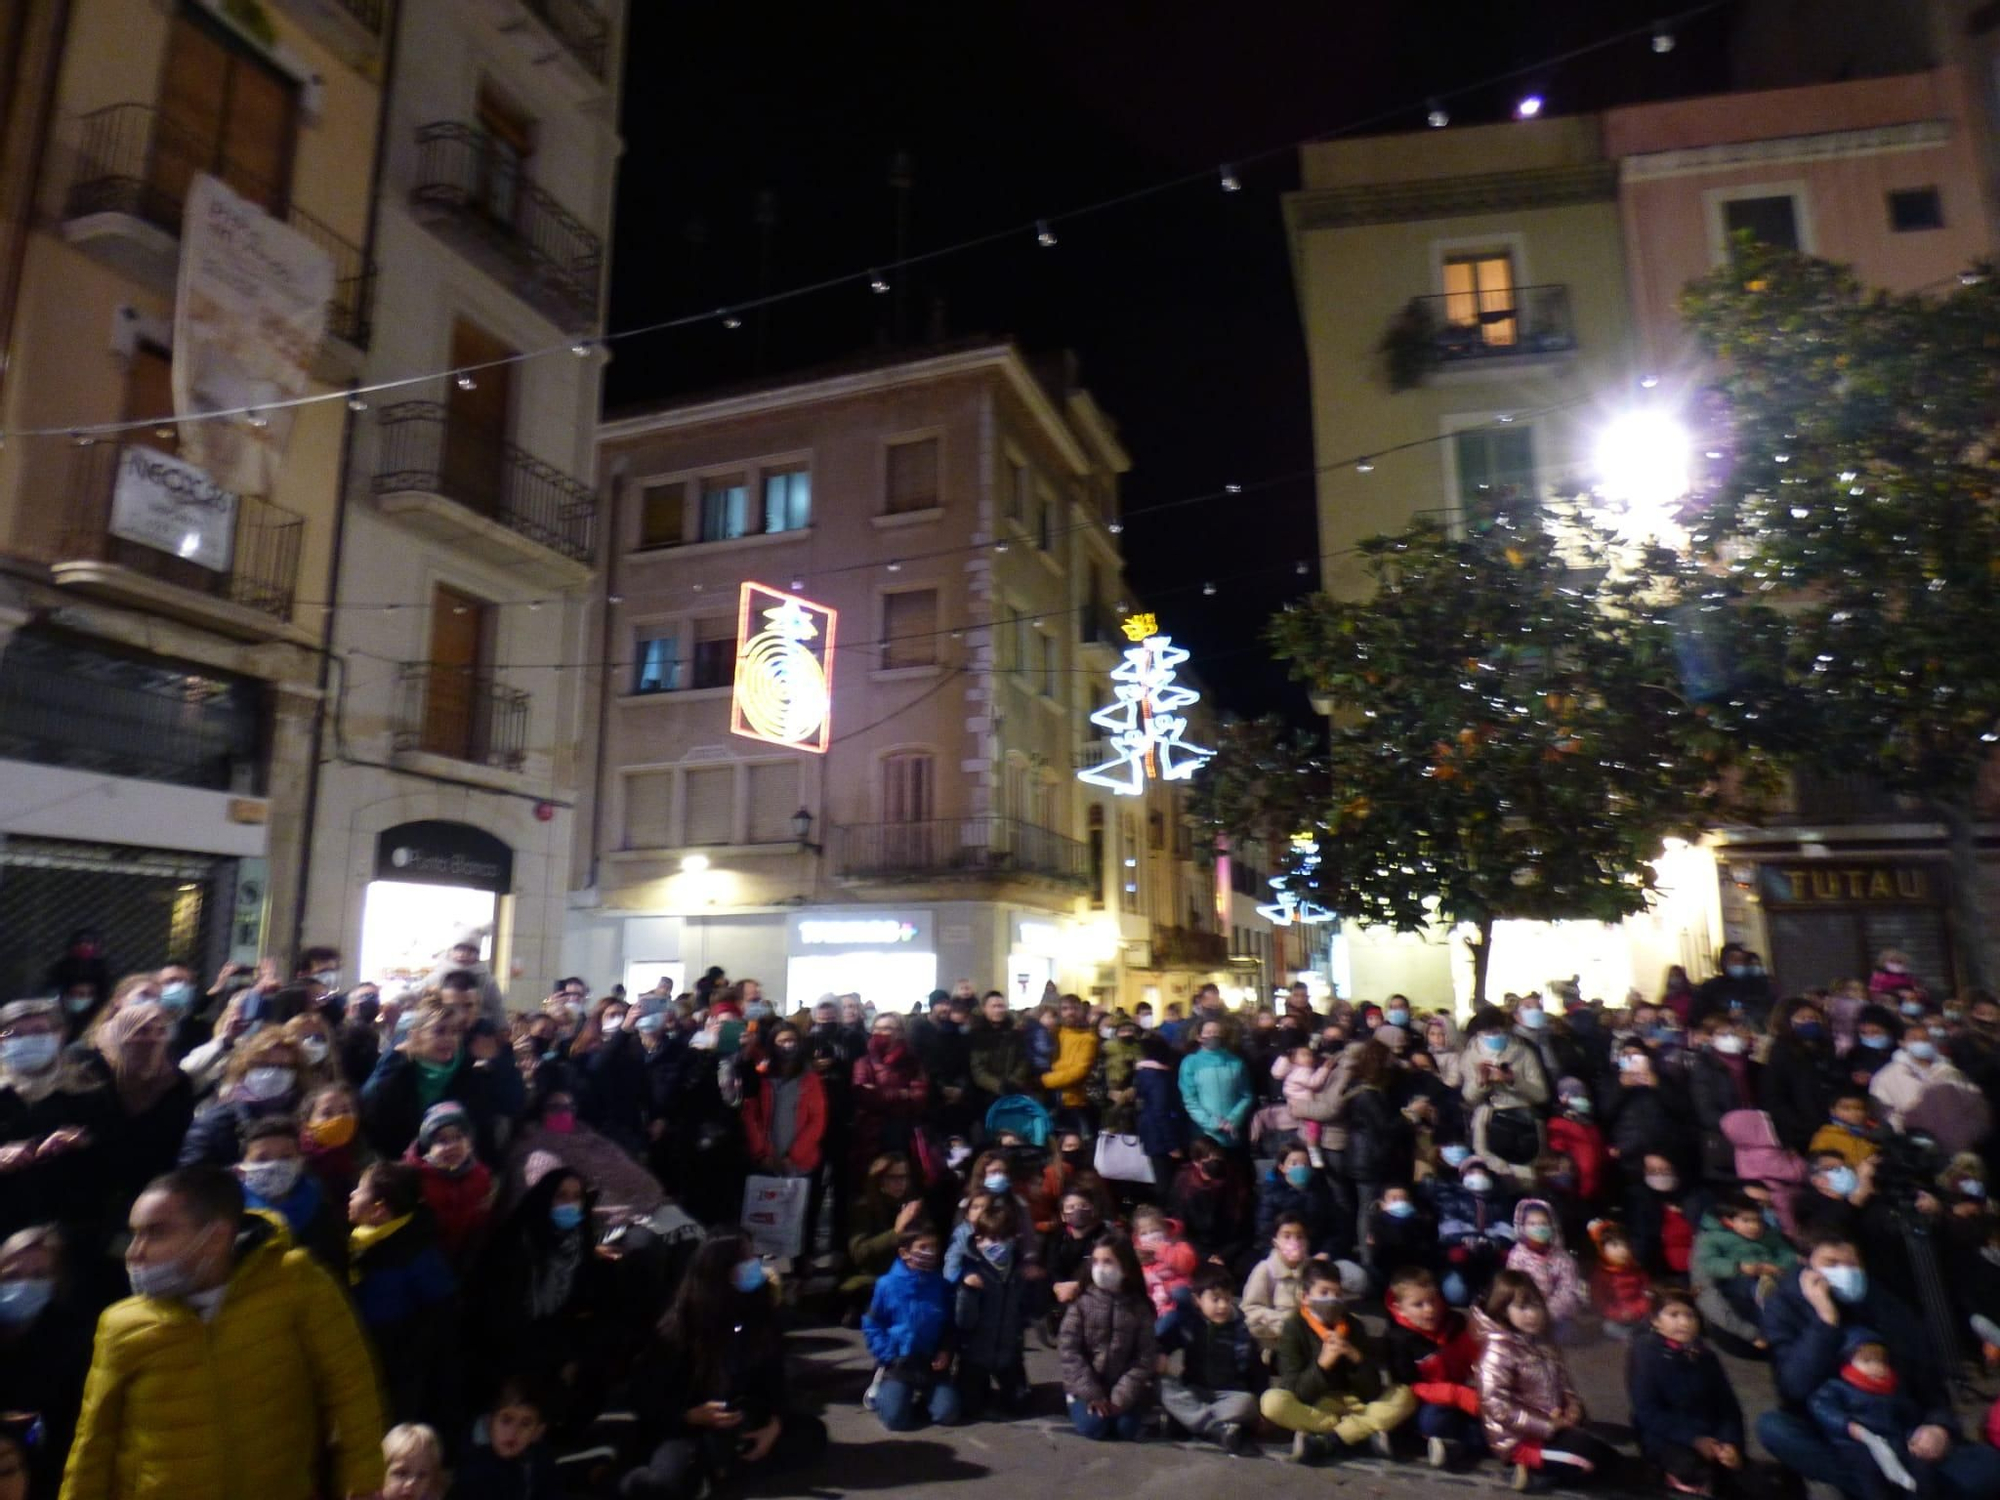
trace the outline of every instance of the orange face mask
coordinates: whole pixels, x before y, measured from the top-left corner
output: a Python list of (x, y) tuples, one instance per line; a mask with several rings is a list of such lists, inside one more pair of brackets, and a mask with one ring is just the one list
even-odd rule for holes
[(313, 1144), (323, 1149), (337, 1149), (350, 1143), (356, 1134), (357, 1120), (353, 1114), (344, 1114), (308, 1124), (305, 1129)]

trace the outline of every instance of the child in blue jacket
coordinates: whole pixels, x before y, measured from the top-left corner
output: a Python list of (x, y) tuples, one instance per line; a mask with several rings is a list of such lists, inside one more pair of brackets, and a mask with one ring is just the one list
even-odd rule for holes
[(953, 1425), (960, 1417), (960, 1399), (956, 1388), (946, 1377), (953, 1359), (950, 1344), (954, 1321), (951, 1289), (941, 1272), (942, 1242), (935, 1228), (919, 1220), (898, 1236), (897, 1262), (875, 1284), (871, 1304), (861, 1324), (866, 1343), (879, 1368), (872, 1402), (885, 1427), (892, 1431), (912, 1431), (928, 1419), (942, 1425)]
[(957, 1385), (962, 1413), (968, 1419), (977, 1419), (992, 1394), (1003, 1412), (1012, 1415), (1022, 1408), (1030, 1393), (1023, 1360), (1023, 1333), (1028, 1320), (1031, 1286), (1018, 1248), (1019, 1211), (1011, 1197), (988, 1200), (970, 1219), (971, 1237), (955, 1296), (958, 1355)]
[(1674, 1489), (1705, 1494), (1728, 1489), (1731, 1479), (1744, 1473), (1744, 1424), (1740, 1405), (1716, 1352), (1702, 1341), (1703, 1323), (1692, 1294), (1680, 1288), (1663, 1288), (1656, 1293), (1651, 1328), (1633, 1341), (1627, 1368), (1628, 1394), (1642, 1452), (1665, 1473)]
[(1859, 1490), (1875, 1500), (1884, 1500), (1910, 1490), (1921, 1496), (1933, 1492), (1929, 1465), (1911, 1455), (1908, 1437), (1925, 1420), (1919, 1402), (1901, 1386), (1885, 1345), (1875, 1332), (1858, 1326), (1848, 1332), (1843, 1342), (1841, 1369), (1814, 1392), (1808, 1405), (1812, 1416), (1854, 1479)]

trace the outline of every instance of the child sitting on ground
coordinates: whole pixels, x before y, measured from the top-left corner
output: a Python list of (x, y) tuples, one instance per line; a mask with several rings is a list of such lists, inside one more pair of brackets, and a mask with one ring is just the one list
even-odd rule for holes
[(1300, 1301), (1305, 1267), (1310, 1257), (1307, 1225), (1297, 1217), (1285, 1217), (1276, 1224), (1271, 1252), (1253, 1268), (1242, 1293), (1241, 1312), (1254, 1338), (1267, 1348), (1275, 1348), (1285, 1325)]
[(1196, 1249), (1183, 1238), (1182, 1225), (1157, 1207), (1141, 1206), (1134, 1210), (1132, 1217), (1133, 1244), (1143, 1271), (1146, 1291), (1158, 1315), (1163, 1316), (1173, 1308), (1177, 1293), (1187, 1288), (1198, 1261)]
[(540, 1500), (560, 1494), (554, 1458), (544, 1440), (547, 1429), (543, 1397), (519, 1379), (503, 1382), (487, 1415), (475, 1426), (472, 1448), (457, 1469), (450, 1500)]
[(1161, 1322), (1157, 1338), (1162, 1356), (1181, 1353), (1180, 1372), (1162, 1377), (1159, 1401), (1170, 1417), (1195, 1438), (1211, 1440), (1233, 1455), (1247, 1451), (1255, 1434), (1266, 1376), (1258, 1345), (1237, 1306), (1230, 1274), (1223, 1266), (1204, 1265), (1193, 1276), (1191, 1291)]
[(450, 1264), (461, 1272), (483, 1239), (491, 1217), (496, 1191), (492, 1172), (474, 1155), (472, 1123), (464, 1106), (452, 1100), (435, 1104), (424, 1114), (416, 1140), (405, 1158), (420, 1174), (424, 1200), (431, 1210), (440, 1246)]
[(1911, 1453), (1907, 1439), (1924, 1419), (1919, 1403), (1901, 1385), (1878, 1334), (1858, 1326), (1847, 1333), (1842, 1349), (1843, 1363), (1839, 1371), (1814, 1392), (1809, 1403), (1810, 1413), (1860, 1492), (1875, 1500), (1888, 1500), (1900, 1491), (1931, 1494), (1931, 1466)]
[(1474, 1383), (1480, 1348), (1464, 1315), (1448, 1307), (1430, 1270), (1406, 1268), (1391, 1274), (1387, 1300), (1389, 1323), (1386, 1342), (1386, 1363), (1391, 1380), (1410, 1389), (1418, 1402), (1414, 1429), (1425, 1441), (1429, 1466), (1442, 1469), (1485, 1454), (1478, 1392)]
[(1338, 1255), (1351, 1240), (1353, 1217), (1351, 1209), (1344, 1213), (1337, 1207), (1324, 1172), (1312, 1165), (1307, 1148), (1299, 1144), (1281, 1150), (1275, 1167), (1259, 1180), (1257, 1209), (1257, 1242), (1259, 1250), (1268, 1250), (1279, 1220), (1294, 1217), (1306, 1224), (1313, 1254)]
[(1411, 1188), (1400, 1185), (1386, 1186), (1376, 1204), (1371, 1207), (1367, 1223), (1366, 1265), (1375, 1286), (1385, 1286), (1398, 1269), (1414, 1266), (1436, 1269), (1440, 1262), (1436, 1219), (1424, 1208)]
[(1392, 1457), (1389, 1433), (1412, 1415), (1418, 1403), (1408, 1388), (1392, 1384), (1365, 1329), (1342, 1305), (1340, 1271), (1330, 1262), (1320, 1258), (1309, 1263), (1304, 1276), (1304, 1299), (1285, 1325), (1277, 1350), (1275, 1382), (1264, 1392), (1259, 1404), (1263, 1419), (1294, 1434), (1292, 1461), (1311, 1464), (1368, 1447), (1381, 1457)]
[(381, 1500), (443, 1500), (443, 1468), (441, 1444), (436, 1432), (427, 1425), (407, 1423), (390, 1428), (381, 1441), (386, 1476), (380, 1493)]
[(1503, 1269), (1495, 1275), (1484, 1306), (1473, 1317), (1483, 1344), (1477, 1380), (1486, 1439), (1493, 1454), (1514, 1466), (1514, 1488), (1544, 1490), (1554, 1484), (1583, 1482), (1616, 1466), (1616, 1450), (1583, 1429), (1587, 1411), (1551, 1334), (1551, 1320), (1535, 1283), (1525, 1273)]
[(1578, 1264), (1564, 1247), (1561, 1228), (1549, 1203), (1532, 1198), (1521, 1201), (1515, 1213), (1515, 1242), (1506, 1259), (1507, 1268), (1527, 1274), (1534, 1281), (1553, 1322), (1553, 1335), (1559, 1342), (1570, 1343), (1576, 1317), (1588, 1307), (1588, 1299)]
[(1548, 1151), (1568, 1157), (1576, 1169), (1576, 1194), (1586, 1206), (1600, 1203), (1605, 1189), (1611, 1161), (1602, 1129), (1593, 1121), (1594, 1105), (1585, 1083), (1567, 1075), (1557, 1082), (1557, 1095), (1560, 1108), (1547, 1124)]
[(1023, 1335), (1029, 1313), (1030, 1287), (1017, 1253), (1018, 1212), (1010, 1199), (991, 1200), (972, 1220), (973, 1237), (955, 1299), (959, 1359), (957, 1379), (961, 1411), (967, 1420), (978, 1419), (992, 1391), (1001, 1410), (1010, 1415), (1019, 1411), (1030, 1391), (1023, 1365)]
[(1837, 1092), (1830, 1108), (1828, 1121), (1819, 1127), (1808, 1143), (1808, 1156), (1831, 1153), (1841, 1156), (1856, 1172), (1881, 1150), (1870, 1123), (1870, 1096), (1863, 1086), (1846, 1086)]
[(889, 1431), (909, 1431), (921, 1426), (926, 1417), (942, 1426), (957, 1422), (960, 1410), (957, 1389), (945, 1376), (951, 1365), (950, 1337), (953, 1327), (949, 1288), (940, 1270), (943, 1242), (929, 1223), (918, 1222), (898, 1236), (898, 1259), (875, 1285), (871, 1304), (861, 1327), (878, 1370), (867, 1399)]
[(1589, 1234), (1597, 1251), (1597, 1264), (1592, 1275), (1592, 1302), (1600, 1318), (1603, 1333), (1614, 1340), (1627, 1341), (1650, 1322), (1653, 1310), (1651, 1276), (1639, 1263), (1626, 1230), (1613, 1220), (1596, 1220), (1589, 1227)]
[(1767, 1347), (1761, 1331), (1761, 1307), (1776, 1278), (1796, 1265), (1796, 1255), (1775, 1224), (1767, 1222), (1759, 1205), (1743, 1195), (1722, 1198), (1715, 1210), (1704, 1218), (1691, 1263), (1691, 1278), (1700, 1310), (1714, 1327), (1761, 1350)]
[(1701, 1340), (1702, 1321), (1693, 1296), (1679, 1288), (1662, 1289), (1650, 1330), (1636, 1337), (1628, 1365), (1628, 1395), (1642, 1453), (1664, 1471), (1669, 1488), (1679, 1493), (1712, 1495), (1744, 1470), (1744, 1423), (1740, 1406), (1717, 1353)]

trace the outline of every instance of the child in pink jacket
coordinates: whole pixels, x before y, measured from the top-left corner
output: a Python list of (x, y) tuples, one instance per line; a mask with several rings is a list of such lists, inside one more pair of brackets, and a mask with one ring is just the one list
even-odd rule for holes
[(1304, 1119), (1299, 1110), (1325, 1089), (1332, 1079), (1337, 1058), (1335, 1054), (1317, 1054), (1309, 1047), (1300, 1047), (1272, 1061), (1272, 1076), (1281, 1083), (1286, 1107), (1296, 1121), (1299, 1135), (1309, 1148), (1317, 1150), (1321, 1135), (1320, 1121)]
[(1527, 1274), (1539, 1290), (1553, 1326), (1550, 1333), (1560, 1342), (1568, 1342), (1577, 1316), (1589, 1307), (1588, 1291), (1575, 1258), (1565, 1248), (1559, 1219), (1546, 1200), (1526, 1197), (1517, 1207), (1514, 1218), (1515, 1242), (1506, 1259), (1506, 1268)]
[(1186, 1241), (1181, 1223), (1152, 1206), (1142, 1205), (1134, 1209), (1131, 1221), (1135, 1251), (1142, 1267), (1146, 1291), (1159, 1315), (1163, 1315), (1175, 1308), (1175, 1294), (1190, 1287), (1199, 1260), (1194, 1247)]

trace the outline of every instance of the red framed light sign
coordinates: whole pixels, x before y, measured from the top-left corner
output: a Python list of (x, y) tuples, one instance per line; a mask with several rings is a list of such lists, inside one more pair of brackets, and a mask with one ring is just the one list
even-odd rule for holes
[(748, 581), (741, 584), (731, 731), (741, 737), (822, 754), (829, 746), (836, 610), (760, 583)]

